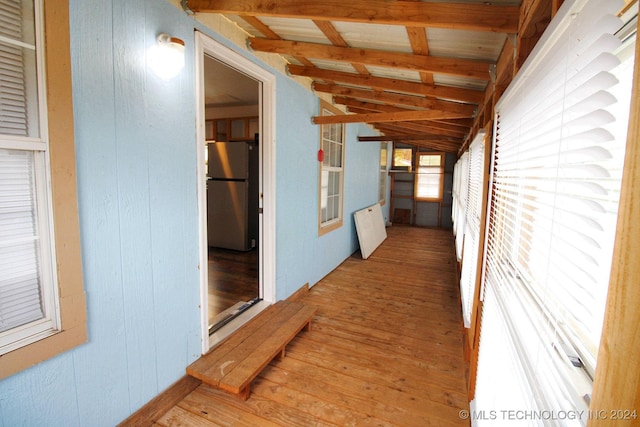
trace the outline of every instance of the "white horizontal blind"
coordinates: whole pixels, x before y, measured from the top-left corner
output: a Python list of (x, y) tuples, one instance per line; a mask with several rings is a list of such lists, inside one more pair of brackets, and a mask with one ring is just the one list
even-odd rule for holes
[(460, 283), (461, 298), (464, 326), (469, 329), (478, 268), (477, 260), (479, 251), (480, 221), (482, 210), (482, 185), (484, 177), (484, 140), (485, 132), (480, 132), (470, 146), (468, 160), (467, 198), (465, 208), (464, 242)]
[(453, 223), (455, 238), (456, 255), (458, 260), (462, 260), (462, 256), (464, 237), (464, 232), (466, 209), (466, 205), (468, 186), (468, 172), (469, 174), (468, 163), (469, 154), (467, 150), (459, 159), (456, 163), (454, 170), (453, 208)]
[(0, 149), (0, 333), (42, 318), (44, 314), (41, 302), (39, 264), (39, 239), (35, 192), (35, 165), (33, 152), (25, 151)]
[(416, 199), (441, 199), (444, 158), (442, 154), (417, 153), (417, 163), (415, 179), (415, 195)]
[[(615, 15), (623, 3), (618, 1), (576, 0), (566, 1), (540, 43), (498, 105), (492, 176), (492, 199), (489, 213), (484, 282), (485, 291), (475, 407), (479, 409), (499, 409), (563, 411), (587, 409), (582, 395), (590, 393), (590, 379), (594, 373), (610, 269), (629, 105), (630, 78), (619, 84), (616, 75), (623, 69), (615, 53), (620, 50), (621, 42), (614, 34), (622, 25)], [(507, 380), (495, 352), (508, 353), (517, 364), (519, 374), (516, 389)], [(510, 407), (513, 392), (533, 396), (518, 403), (521, 407)], [(582, 425), (584, 420), (563, 420), (562, 425)], [(502, 318), (506, 327), (494, 329), (495, 318)], [(529, 425), (549, 424), (544, 420), (530, 420)]]
[(13, 0), (0, 0), (0, 355), (55, 332), (58, 326), (56, 285), (53, 271), (55, 262), (51, 242), (47, 154), (47, 144), (40, 134), (40, 101), (37, 66), (36, 31), (36, 11), (40, 10), (40, 2)]

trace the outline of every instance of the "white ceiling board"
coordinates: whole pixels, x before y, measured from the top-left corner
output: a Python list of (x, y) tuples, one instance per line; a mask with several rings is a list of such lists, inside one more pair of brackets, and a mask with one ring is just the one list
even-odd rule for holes
[(434, 84), (438, 85), (447, 86), (457, 87), (461, 88), (479, 90), (485, 90), (488, 82), (484, 80), (469, 78), (459, 77), (450, 75), (442, 74), (433, 74)]
[(371, 24), (343, 22), (335, 21), (333, 25), (350, 47), (411, 53), (412, 49), (406, 30), (404, 26), (391, 25)]
[(427, 28), (427, 34), (430, 55), (441, 57), (451, 57), (497, 61), (507, 36), (503, 33), (483, 32), (478, 31), (458, 30), (434, 28)]
[(350, 63), (341, 61), (322, 60), (320, 59), (309, 58), (312, 63), (317, 67), (323, 69), (334, 71), (348, 72), (356, 74), (357, 72)]
[(204, 68), (205, 98), (205, 105), (209, 107), (229, 107), (236, 106), (257, 105), (259, 101), (259, 83), (254, 79), (210, 57), (205, 56)]
[(406, 70), (404, 69), (383, 67), (378, 66), (367, 65), (367, 68), (371, 74), (377, 77), (393, 78), (398, 79), (420, 82), (421, 80), (419, 71)]
[(326, 44), (330, 44), (330, 42), (318, 27), (311, 20), (305, 19), (277, 18), (269, 17), (260, 17), (259, 20), (282, 38), (288, 40)]
[(227, 18), (233, 22), (241, 28), (246, 32), (255, 37), (264, 37), (264, 35), (249, 24), (241, 17), (236, 15), (223, 15)]

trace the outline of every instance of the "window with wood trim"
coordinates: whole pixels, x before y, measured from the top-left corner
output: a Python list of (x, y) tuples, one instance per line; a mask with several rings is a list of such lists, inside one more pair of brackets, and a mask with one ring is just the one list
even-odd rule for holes
[[(345, 124), (323, 124), (320, 129), (321, 137), (320, 146), (323, 158), (320, 163), (319, 202), (319, 233), (323, 234), (342, 226), (343, 220), (343, 190), (344, 168), (344, 140)], [(328, 115), (343, 114), (338, 109), (321, 100), (321, 115)]]
[[(0, 352), (3, 362), (0, 368), (0, 379), (86, 341), (85, 302), (82, 281), (78, 227), (73, 138), (73, 114), (71, 104), (71, 78), (69, 64), (68, 2), (56, 0), (44, 1), (0, 0), (0, 16), (4, 23), (0, 30), (0, 145)], [(46, 20), (48, 25), (46, 37), (42, 30)], [(46, 63), (46, 53), (56, 51)]]
[(413, 148), (393, 148), (393, 157), (392, 168), (395, 170), (410, 171), (412, 170), (413, 156)]
[(386, 202), (387, 191), (388, 171), (388, 142), (382, 142), (380, 148), (380, 162), (379, 185), (379, 201), (380, 205), (384, 205)]
[(416, 200), (442, 201), (443, 185), (444, 153), (422, 153), (418, 152), (416, 160), (415, 193)]

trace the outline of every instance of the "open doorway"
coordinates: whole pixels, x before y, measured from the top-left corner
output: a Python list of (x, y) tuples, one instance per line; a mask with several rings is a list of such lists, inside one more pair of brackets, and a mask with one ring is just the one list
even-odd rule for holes
[(260, 175), (260, 114), (259, 105), (261, 86), (259, 81), (205, 54), (204, 59), (204, 83), (207, 189), (208, 300), (209, 334), (215, 333), (245, 311), (260, 301), (259, 201)]
[(196, 44), (198, 175), (201, 310), (202, 314), (202, 349), (204, 353), (275, 300), (275, 153), (273, 142), (275, 115), (275, 76), (229, 48), (196, 31)]

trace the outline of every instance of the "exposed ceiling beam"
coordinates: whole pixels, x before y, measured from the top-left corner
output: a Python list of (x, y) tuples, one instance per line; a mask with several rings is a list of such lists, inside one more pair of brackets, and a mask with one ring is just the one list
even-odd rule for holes
[(470, 103), (479, 104), (484, 100), (484, 91), (480, 91), (474, 90), (443, 86), (437, 86), (397, 79), (371, 76), (363, 76), (358, 74), (307, 67), (296, 65), (289, 65), (288, 70), (290, 74), (328, 81), (332, 81), (382, 90), (387, 90), (421, 95), (441, 99), (453, 100)]
[[(411, 134), (404, 135), (400, 134), (390, 134), (392, 135), (370, 136), (359, 136), (358, 139), (359, 142), (371, 142), (392, 141), (401, 139), (404, 140), (427, 140), (434, 137), (430, 135), (420, 134), (409, 135)], [(455, 139), (438, 138), (438, 141), (449, 143), (455, 143), (459, 144), (461, 141), (459, 138)]]
[(464, 114), (468, 117), (473, 117), (475, 113), (476, 109), (475, 105), (462, 104), (452, 102), (435, 100), (423, 97), (365, 90), (336, 85), (315, 83), (312, 88), (317, 91), (354, 98), (372, 100), (387, 104), (402, 105), (426, 109), (435, 109), (454, 112)]
[(475, 78), (482, 80), (490, 80), (489, 67), (492, 63), (487, 61), (453, 58), (425, 56), (399, 52), (336, 46), (323, 44), (283, 40), (274, 40), (262, 38), (250, 38), (249, 43), (252, 49), (262, 52), (301, 56), (312, 59), (321, 59), (403, 69)]
[(439, 151), (452, 153), (456, 153), (459, 149), (460, 145), (448, 144), (442, 144), (436, 141), (407, 141), (399, 140), (395, 142), (397, 142), (415, 146), (429, 149), (435, 151)]
[[(375, 127), (382, 132), (386, 134), (402, 134), (411, 135), (417, 133), (421, 133), (433, 138), (438, 137), (448, 137), (431, 129), (425, 127), (421, 125), (415, 125), (414, 122), (393, 122), (391, 123), (379, 123), (375, 124)], [(460, 137), (461, 142), (464, 137)]]
[(431, 139), (448, 140), (452, 138), (462, 144), (463, 141), (466, 135), (453, 137), (441, 132), (436, 129), (432, 129), (428, 127), (414, 125), (415, 122), (393, 122), (391, 123), (378, 123), (374, 125), (379, 131), (386, 134), (403, 135), (410, 135), (419, 134), (424, 135), (424, 139)]
[(329, 124), (352, 123), (366, 123), (387, 122), (408, 121), (434, 119), (458, 118), (462, 115), (449, 112), (436, 110), (426, 110), (422, 111), (407, 111), (387, 113), (356, 114), (338, 115), (315, 116), (311, 119), (314, 124)]
[[(455, 142), (443, 141), (436, 138), (426, 138), (422, 140), (402, 139), (401, 134), (398, 139), (393, 140), (394, 143), (400, 143), (420, 147), (428, 148), (433, 150), (450, 152), (457, 153), (460, 147), (461, 142)], [(383, 131), (384, 127), (380, 127), (379, 130)]]
[[(423, 55), (429, 55), (428, 38), (427, 40), (426, 28), (422, 27), (406, 27), (406, 31), (414, 54)], [(421, 72), (420, 74), (422, 82), (428, 84), (434, 84), (433, 74), (431, 73)]]
[[(257, 18), (252, 16), (246, 16), (241, 18), (268, 38), (278, 40), (282, 38), (269, 27)], [(306, 66), (313, 66), (315, 65), (305, 58), (300, 56), (296, 56), (295, 59)]]
[[(459, 138), (465, 137), (469, 131), (469, 127), (460, 126), (446, 122), (427, 120), (407, 122), (402, 123), (407, 129), (412, 130), (416, 133), (418, 132), (425, 133), (437, 133), (441, 135)], [(334, 97), (334, 102), (347, 106), (351, 112), (356, 113), (387, 112), (406, 111), (408, 110), (396, 107), (359, 101), (348, 98), (338, 97)]]
[[(327, 21), (314, 21), (314, 23), (323, 33), (331, 42), (332, 44), (337, 46), (348, 47), (348, 45), (341, 35), (336, 29), (331, 22)], [(352, 65), (356, 71), (360, 74), (369, 75), (367, 68), (362, 64), (356, 63), (352, 63)]]
[(186, 7), (194, 12), (222, 13), (243, 16), (265, 16), (285, 18), (296, 18), (329, 21), (340, 21), (411, 26), (432, 27), (512, 33), (516, 33), (520, 9), (516, 6), (502, 6), (487, 4), (468, 4), (441, 2), (415, 2), (376, 0), (324, 0), (320, 2), (314, 0), (185, 0)]

